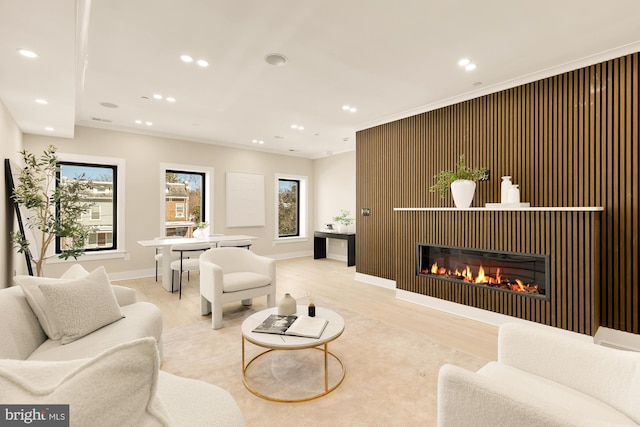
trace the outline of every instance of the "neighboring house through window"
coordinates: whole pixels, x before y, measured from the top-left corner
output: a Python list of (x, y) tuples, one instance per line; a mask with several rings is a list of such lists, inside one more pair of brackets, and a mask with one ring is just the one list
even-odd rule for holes
[[(82, 216), (81, 220), (84, 225), (90, 226), (90, 232), (85, 245), (85, 252), (112, 250), (118, 249), (118, 165), (76, 161), (65, 161), (59, 160), (59, 178), (58, 183), (74, 180), (84, 180), (90, 182), (90, 189), (82, 195), (92, 205), (86, 214)], [(56, 253), (60, 253), (65, 247), (64, 238), (56, 238)]]
[(163, 203), (161, 207), (163, 230), (163, 236), (173, 236), (192, 237), (196, 224), (203, 222), (209, 222), (209, 194), (210, 182), (213, 171), (211, 168), (204, 168), (196, 166), (161, 164), (163, 188)]
[(306, 205), (306, 194), (307, 178), (302, 176), (286, 176), (282, 174), (276, 174), (277, 196), (277, 222), (278, 238), (282, 239), (300, 237), (306, 237), (307, 212)]

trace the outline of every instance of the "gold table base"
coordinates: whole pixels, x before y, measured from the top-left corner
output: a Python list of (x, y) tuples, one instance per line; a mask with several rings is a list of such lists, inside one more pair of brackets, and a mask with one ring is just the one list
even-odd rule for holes
[[(339, 357), (328, 350), (328, 342), (320, 346), (305, 346), (290, 348), (270, 348), (256, 355), (245, 364), (245, 339), (243, 335), (242, 340), (242, 375), (243, 383), (250, 392), (259, 397), (269, 401), (290, 403), (295, 402), (303, 402), (313, 400), (319, 398), (328, 394), (337, 388), (343, 381), (345, 377), (346, 371), (343, 363)], [(324, 391), (320, 393), (307, 397), (298, 399), (281, 399), (272, 397), (259, 392), (250, 386), (246, 378), (246, 371), (252, 363), (264, 355), (274, 351), (287, 351), (308, 349), (310, 348), (324, 352)], [(336, 384), (330, 387), (329, 382), (328, 366), (329, 356), (333, 357), (340, 365), (341, 369), (341, 375)]]

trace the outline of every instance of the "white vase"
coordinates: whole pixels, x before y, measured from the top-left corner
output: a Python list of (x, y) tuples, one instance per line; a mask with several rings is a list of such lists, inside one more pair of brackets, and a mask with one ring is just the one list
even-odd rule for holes
[(460, 209), (465, 209), (470, 206), (474, 196), (476, 185), (475, 181), (467, 180), (457, 180), (451, 183), (451, 190), (454, 201), (456, 207)]
[(504, 176), (502, 177), (501, 188), (501, 204), (505, 204), (509, 203), (509, 193), (512, 186), (511, 177), (512, 176)]
[(196, 229), (193, 232), (193, 237), (198, 240), (203, 240), (207, 238), (209, 234), (209, 229), (207, 226), (206, 228), (202, 228)]
[(285, 295), (278, 305), (278, 315), (291, 315), (296, 314), (297, 308), (296, 300), (288, 293), (285, 293)]

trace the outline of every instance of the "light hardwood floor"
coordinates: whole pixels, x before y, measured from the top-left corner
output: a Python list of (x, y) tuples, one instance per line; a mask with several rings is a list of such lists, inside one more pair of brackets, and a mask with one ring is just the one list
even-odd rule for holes
[[(497, 327), (454, 315), (396, 299), (395, 291), (367, 284), (354, 280), (355, 267), (347, 267), (346, 263), (329, 259), (315, 260), (311, 257), (277, 260), (277, 301), (287, 292), (302, 303), (306, 302), (308, 292), (313, 292), (318, 305), (332, 301), (339, 301), (354, 311), (376, 318), (398, 327), (429, 337), (433, 341), (487, 359), (495, 360), (497, 353)], [(186, 273), (183, 280), (183, 291), (182, 300), (177, 299), (179, 294), (166, 292), (154, 277), (120, 281), (114, 283), (138, 290), (138, 300), (155, 303), (162, 310), (165, 330), (200, 322), (204, 319), (200, 314), (199, 278), (197, 273), (191, 273), (191, 281), (186, 281)], [(237, 303), (230, 303), (225, 306), (225, 314), (246, 309)], [(265, 304), (265, 298), (257, 298), (254, 303), (256, 309)]]

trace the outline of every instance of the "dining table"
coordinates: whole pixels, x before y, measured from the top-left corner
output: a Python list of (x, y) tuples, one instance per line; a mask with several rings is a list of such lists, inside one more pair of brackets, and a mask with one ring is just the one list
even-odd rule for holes
[(254, 236), (242, 235), (212, 235), (202, 238), (156, 238), (149, 240), (139, 240), (137, 243), (144, 247), (154, 247), (162, 253), (163, 262), (161, 263), (162, 273), (162, 286), (167, 292), (172, 292), (171, 269), (170, 265), (171, 255), (171, 249), (172, 245), (199, 244), (204, 242), (209, 243), (214, 247), (220, 242), (224, 241), (253, 240), (258, 238)]

